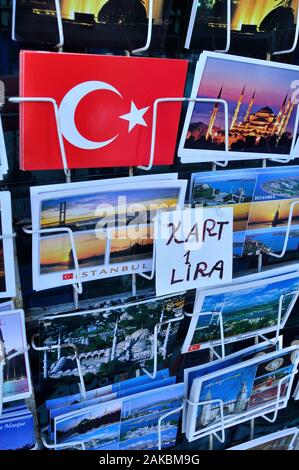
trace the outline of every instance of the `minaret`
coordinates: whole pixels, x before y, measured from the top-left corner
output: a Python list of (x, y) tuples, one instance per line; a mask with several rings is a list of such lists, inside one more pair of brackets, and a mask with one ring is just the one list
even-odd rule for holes
[(284, 108), (285, 110), (285, 105), (287, 101), (288, 96), (288, 92), (287, 95), (285, 97), (278, 114), (276, 119), (275, 128), (275, 132), (278, 129), (279, 125), (281, 122), (283, 116)]
[(240, 109), (241, 106), (244, 98), (245, 88), (245, 84), (244, 86), (237, 104), (232, 121), (230, 129), (232, 129), (235, 125), (237, 121), (239, 115)]
[(278, 225), (279, 221), (280, 214), (279, 210), (280, 208), (280, 204), (279, 204), (276, 212), (272, 221), (272, 227), (276, 227)]
[(290, 119), (293, 111), (294, 109), (295, 104), (292, 100), (292, 98), (290, 98), (290, 106), (287, 114), (285, 118), (282, 126), (280, 132), (279, 137), (281, 137), (284, 133), (285, 132)]
[(245, 381), (244, 382), (241, 389), (238, 394), (235, 407), (235, 412), (238, 413), (242, 412), (246, 408), (247, 398), (247, 385)]
[[(211, 136), (216, 119), (219, 108), (219, 104), (217, 101), (214, 106), (212, 114), (210, 120), (208, 128), (206, 135), (206, 141)], [(222, 94), (223, 87), (223, 83), (222, 85), (218, 95), (217, 99), (220, 99)]]
[[(286, 128), (288, 121), (289, 111), (291, 107), (293, 111), (292, 101), (292, 97), (289, 97), (287, 104), (283, 113), (282, 112), (282, 117), (277, 132), (278, 136), (281, 136), (283, 133), (285, 128)], [(286, 122), (286, 127), (285, 125)]]
[(257, 90), (255, 90), (250, 101), (245, 117), (244, 122), (247, 122), (248, 121), (251, 114), (252, 109), (253, 107), (256, 91)]

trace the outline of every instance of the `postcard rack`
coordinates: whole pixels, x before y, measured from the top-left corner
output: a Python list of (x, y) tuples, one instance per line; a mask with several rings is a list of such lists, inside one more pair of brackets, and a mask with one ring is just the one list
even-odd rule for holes
[[(79, 259), (77, 253), (74, 237), (74, 233), (72, 229), (68, 227), (53, 228), (45, 229), (38, 229), (34, 230), (30, 225), (27, 225), (22, 228), (25, 233), (31, 235), (36, 235), (58, 233), (67, 233), (70, 239), (71, 247), (72, 254), (74, 263), (74, 269), (76, 276), (76, 281), (72, 285), (74, 290), (75, 296), (75, 308), (78, 309), (79, 305), (78, 295), (83, 294), (83, 286), (79, 263)], [(133, 277), (137, 275), (141, 276), (147, 280), (152, 280), (155, 275), (155, 267), (156, 251), (155, 240), (153, 246), (153, 254), (151, 266), (150, 274), (146, 274), (146, 272), (136, 273), (129, 274)], [(116, 229), (113, 227), (106, 229), (107, 237), (107, 247), (105, 255), (105, 263), (107, 263), (109, 259), (110, 255), (111, 239), (111, 232)], [(139, 227), (148, 226), (147, 224), (140, 224)], [(133, 292), (133, 296), (137, 294)]]
[(79, 379), (79, 383), (78, 384), (80, 393), (83, 400), (85, 400), (86, 396), (86, 390), (80, 361), (77, 348), (75, 344), (70, 343), (62, 344), (55, 344), (41, 347), (36, 345), (35, 340), (39, 335), (40, 334), (34, 334), (31, 339), (31, 345), (33, 349), (40, 352), (42, 351), (46, 354), (49, 351), (58, 351), (61, 349), (66, 349), (64, 348), (73, 349), (74, 351), (74, 359), (75, 359), (78, 370)]
[[(226, 36), (226, 45), (224, 49), (215, 51), (216, 52), (225, 53), (229, 52), (231, 43), (231, 31), (232, 11), (231, 13), (232, 0), (228, 0), (226, 1), (227, 7), (227, 13)], [(193, 3), (190, 16), (189, 25), (184, 47), (189, 50), (193, 32), (196, 18), (198, 5), (198, 1), (194, 0), (193, 1)]]
[[(80, 440), (68, 443), (61, 443), (57, 444), (49, 443), (46, 437), (46, 433), (48, 432), (48, 427), (45, 427), (41, 432), (41, 440), (45, 448), (52, 450), (59, 450), (68, 449), (76, 447), (80, 447), (82, 451), (83, 450), (87, 450), (86, 445), (90, 440), (94, 440), (92, 438), (84, 440)], [(158, 450), (162, 450), (162, 424), (165, 419), (172, 415), (184, 412), (184, 403), (181, 406), (162, 415), (158, 420), (157, 444)]]
[(69, 183), (71, 182), (71, 173), (68, 165), (62, 133), (59, 115), (59, 109), (56, 100), (52, 98), (48, 97), (25, 97), (27, 98), (19, 97), (10, 97), (9, 101), (16, 104), (31, 103), (46, 103), (51, 105), (54, 112), (55, 121), (56, 123), (56, 127), (61, 158), (63, 166), (64, 173), (66, 178), (66, 182)]
[[(231, 39), (232, 7), (232, 0), (227, 0), (227, 19), (226, 32), (227, 30), (226, 39), (226, 47), (222, 50), (216, 50), (213, 52), (229, 53), (231, 44)], [(193, 3), (191, 11), (189, 25), (184, 47), (187, 49), (190, 49), (190, 45), (194, 29), (197, 11), (198, 3), (196, 0), (193, 0)], [(270, 52), (269, 56), (274, 55), (272, 56), (283, 55), (293, 53), (296, 49), (298, 43), (299, 33), (299, 8), (298, 6), (296, 16), (296, 24), (293, 43), (289, 49)]]
[(168, 103), (218, 103), (224, 105), (225, 123), (225, 155), (224, 162), (220, 162), (216, 161), (214, 162), (216, 166), (227, 167), (229, 160), (229, 121), (228, 104), (226, 100), (220, 99), (205, 98), (171, 97), (163, 97), (155, 100), (153, 106), (153, 113), (152, 130), (150, 152), (149, 162), (147, 166), (139, 166), (136, 168), (146, 171), (150, 171), (154, 165), (155, 151), (156, 144), (157, 124), (157, 120), (158, 110), (159, 104)]
[[(144, 52), (148, 50), (151, 44), (153, 27), (153, 14), (154, 0), (149, 0), (148, 24), (147, 27), (147, 35), (145, 45), (139, 48), (131, 51), (133, 54), (138, 53)], [(59, 42), (55, 46), (58, 51), (61, 52), (64, 46), (65, 40), (64, 35), (63, 24), (60, 5), (60, 0), (55, 0), (55, 14), (57, 22), (57, 26), (59, 38)], [(16, 34), (16, 18), (17, 0), (12, 0), (12, 30), (11, 37), (13, 41), (17, 41)], [(97, 47), (101, 47), (100, 43)]]
[(179, 322), (184, 319), (184, 315), (183, 314), (179, 316), (166, 321), (162, 321), (162, 322), (156, 324), (154, 328), (154, 336), (153, 353), (153, 357), (154, 363), (153, 368), (153, 372), (149, 372), (147, 369), (143, 368), (142, 371), (152, 379), (155, 379), (157, 375), (158, 369), (158, 335), (162, 326), (168, 325), (166, 336), (166, 339), (169, 333), (169, 329), (173, 323), (178, 322)]
[[(275, 422), (277, 418), (279, 410), (285, 407), (289, 399), (294, 377), (298, 373), (296, 371), (287, 375), (278, 381), (277, 390), (277, 394), (275, 398), (275, 402), (271, 405), (267, 405), (268, 410), (260, 409), (247, 416), (247, 419), (242, 420), (241, 422), (245, 422), (253, 420), (256, 418), (260, 417), (271, 423)], [(188, 438), (189, 442), (192, 442), (207, 436), (214, 436), (220, 443), (224, 443), (226, 439), (225, 434), (225, 429), (238, 425), (233, 421), (225, 421), (224, 412), (224, 404), (222, 400), (218, 399), (205, 401), (193, 402), (186, 398), (185, 399), (185, 405), (183, 408), (183, 421), (182, 432), (186, 432), (186, 417), (188, 409), (188, 406), (195, 407), (206, 405), (217, 402), (220, 403), (220, 422), (216, 429), (206, 432), (204, 428), (200, 431), (193, 434)], [(282, 396), (282, 384), (288, 380), (287, 389), (284, 392), (284, 396)], [(267, 416), (270, 413), (274, 413), (272, 419)], [(221, 430), (221, 438), (217, 433)]]
[[(225, 352), (225, 339), (224, 332), (223, 313), (223, 309), (219, 312), (201, 313), (200, 316), (209, 316), (213, 315), (218, 316), (219, 320), (219, 324), (220, 340), (219, 342), (215, 341), (214, 340), (215, 347), (211, 345), (209, 348), (211, 352), (212, 357), (215, 357), (214, 356), (218, 359), (224, 359), (226, 355)], [(184, 312), (184, 316), (189, 318), (193, 318), (193, 313), (190, 313)], [(221, 348), (221, 355), (219, 355), (215, 349), (218, 346), (222, 347)]]
[(0, 417), (2, 416), (4, 400), (4, 368), (7, 362), (21, 355), (23, 355), (28, 351), (29, 347), (28, 345), (28, 347), (17, 351), (3, 358), (0, 362)]
[(279, 259), (283, 258), (286, 252), (288, 243), (289, 242), (291, 227), (292, 220), (295, 207), (299, 205), (299, 199), (297, 200), (296, 200), (291, 204), (289, 214), (286, 232), (282, 251), (278, 254), (274, 253), (267, 253), (268, 256), (271, 256)]

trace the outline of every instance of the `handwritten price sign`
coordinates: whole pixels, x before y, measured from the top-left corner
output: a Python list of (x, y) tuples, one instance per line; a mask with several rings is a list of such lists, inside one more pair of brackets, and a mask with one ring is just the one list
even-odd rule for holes
[(158, 213), (155, 221), (156, 265), (156, 294), (160, 296), (196, 288), (203, 288), (232, 282), (233, 220), (233, 208), (197, 208)]

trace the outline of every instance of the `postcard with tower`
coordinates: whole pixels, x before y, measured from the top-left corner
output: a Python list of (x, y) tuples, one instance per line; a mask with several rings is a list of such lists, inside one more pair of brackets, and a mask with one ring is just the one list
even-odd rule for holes
[[(242, 38), (242, 36), (246, 36), (250, 38), (259, 38), (267, 43), (269, 53), (270, 52), (290, 49), (294, 43), (296, 35), (296, 27), (298, 20), (298, 0), (236, 0), (231, 2), (231, 35), (235, 38)], [(208, 36), (213, 37), (218, 42), (216, 47), (211, 43), (209, 49), (218, 47), (225, 48), (228, 23), (228, 17), (227, 0), (204, 0), (200, 2), (193, 0), (185, 45), (186, 49), (195, 48), (199, 40)]]
[[(24, 314), (23, 310), (13, 310), (8, 312), (0, 312), (0, 363), (3, 363), (3, 377), (0, 376), (0, 384), (3, 389), (3, 402), (5, 403), (29, 397), (32, 393), (32, 389), (27, 346), (25, 325)], [(20, 355), (13, 355), (20, 352)]]
[[(298, 155), (299, 144), (297, 140), (298, 116), (298, 93), (299, 67), (291, 65), (210, 52), (203, 52), (200, 57), (195, 73), (191, 98), (204, 98), (216, 102), (194, 103), (189, 104), (179, 147), (179, 153), (182, 163), (207, 162), (231, 160), (241, 160), (274, 158), (288, 161)], [(225, 107), (223, 101), (227, 103), (228, 123), (225, 118)], [(228, 140), (228, 156), (226, 152), (226, 136)]]
[(6, 298), (15, 297), (16, 293), (14, 257), (13, 236), (11, 205), (11, 196), (9, 191), (1, 191), (0, 196), (0, 298)]
[[(136, 302), (124, 302), (117, 306), (109, 305), (105, 308), (95, 309), (93, 312), (48, 316), (41, 321), (39, 326), (40, 344), (49, 348), (43, 355), (40, 362), (41, 366), (40, 376), (47, 388), (47, 392), (61, 388), (65, 388), (72, 383), (78, 384), (78, 360), (86, 386), (95, 388), (99, 386), (103, 377), (107, 377), (111, 380), (118, 374), (120, 370), (134, 376), (137, 369), (144, 368), (151, 370), (153, 358), (157, 354), (158, 367), (177, 350), (176, 339), (180, 321), (183, 315), (184, 301), (184, 295), (179, 295), (148, 299)], [(157, 340), (157, 350), (153, 347)], [(75, 357), (74, 346), (78, 352)], [(55, 345), (58, 349), (50, 350)], [(157, 324), (156, 335), (154, 329)]]
[[(158, 210), (176, 210), (182, 208), (184, 203), (187, 181), (170, 179), (153, 179), (132, 179), (130, 183), (126, 177), (124, 182), (120, 179), (105, 184), (105, 180), (97, 181), (91, 185), (87, 184), (57, 185), (31, 188), (31, 200), (33, 233), (33, 286), (36, 291), (63, 285), (73, 284), (79, 281), (83, 282), (117, 276), (151, 271), (153, 252), (153, 220)], [(40, 229), (47, 231), (39, 233)]]
[(170, 11), (172, 0), (153, 0), (152, 21), (150, 17), (150, 0), (99, 0), (95, 1), (83, 0), (62, 0), (58, 3), (53, 0), (15, 0), (14, 17), (14, 40), (44, 43), (56, 45), (60, 41), (57, 17), (61, 15), (64, 45), (74, 47), (88, 47), (131, 50), (144, 47), (147, 41), (149, 22), (152, 22), (152, 37), (151, 46), (160, 50), (163, 46), (169, 21)]
[(237, 282), (227, 287), (208, 289), (204, 291), (197, 291), (193, 314), (182, 351), (184, 353), (196, 351), (221, 344), (221, 331), (220, 327), (221, 321), (223, 326), (223, 337), (224, 344), (248, 339), (257, 335), (273, 332), (284, 327), (298, 297), (299, 291), (299, 282), (298, 271), (288, 274), (272, 277), (271, 272), (262, 279), (242, 283), (242, 278)]
[(281, 409), (287, 406), (295, 373), (297, 369), (299, 357), (297, 346), (292, 346), (287, 348), (256, 357), (251, 360), (212, 373), (193, 380), (190, 395), (190, 401), (194, 403), (188, 407), (186, 426), (187, 440), (192, 441), (218, 431), (224, 428), (230, 427), (258, 416), (272, 412), (277, 407)]

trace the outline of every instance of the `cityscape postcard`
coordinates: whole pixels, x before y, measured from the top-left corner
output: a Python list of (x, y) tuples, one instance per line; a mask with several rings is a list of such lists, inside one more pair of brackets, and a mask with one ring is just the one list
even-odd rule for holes
[(115, 400), (74, 412), (59, 416), (54, 419), (55, 445), (62, 443), (76, 444), (83, 441), (88, 450), (157, 450), (159, 445), (158, 438), (158, 432), (159, 420), (173, 410), (174, 414), (161, 420), (161, 448), (174, 446), (176, 442), (180, 412), (174, 411), (182, 405), (184, 384), (176, 384), (151, 391), (141, 393), (119, 400)]
[[(73, 314), (59, 315), (44, 318), (41, 322), (39, 329), (41, 345), (50, 347), (41, 355), (40, 366), (40, 379), (48, 393), (58, 387), (64, 388), (72, 383), (78, 383), (78, 359), (86, 386), (96, 388), (104, 377), (109, 377), (111, 381), (116, 375), (125, 372), (134, 377), (137, 369), (146, 368), (152, 370), (155, 351), (155, 325), (160, 325), (157, 329), (157, 355), (158, 365), (171, 355), (177, 348), (175, 342), (184, 306), (184, 294), (167, 297), (155, 298), (138, 302), (130, 302), (95, 310), (87, 313), (81, 312)], [(55, 350), (50, 350), (53, 345), (62, 346)], [(171, 323), (167, 321), (174, 319), (179, 320)]]
[[(217, 101), (209, 103), (189, 103), (179, 147), (179, 153), (182, 163), (221, 161), (226, 161), (225, 143), (227, 135), (229, 151), (228, 160), (240, 160), (274, 158), (280, 158), (286, 161), (297, 156), (299, 144), (296, 140), (298, 123), (298, 102), (296, 84), (299, 79), (299, 67), (291, 65), (211, 52), (203, 52), (200, 57), (195, 73), (191, 98), (201, 98)], [(225, 106), (220, 100), (225, 100), (228, 110), (228, 129), (225, 123)]]
[[(21, 399), (27, 398), (31, 395), (32, 391), (26, 336), (24, 314), (23, 310), (14, 310), (7, 312), (0, 312), (0, 362), (5, 361), (3, 369), (3, 384), (1, 384), (2, 378), (0, 376), (0, 384), (3, 389), (3, 402), (5, 403)], [(20, 355), (10, 359), (9, 357), (20, 351)]]
[[(117, 276), (151, 271), (153, 252), (153, 220), (158, 211), (180, 209), (184, 204), (187, 181), (181, 180), (159, 180), (148, 182), (124, 183), (117, 181), (108, 186), (102, 181), (83, 187), (65, 190), (65, 184), (60, 192), (59, 185), (54, 185), (44, 193), (42, 187), (31, 188), (31, 200), (33, 233), (33, 286), (36, 291), (74, 283), (78, 277), (83, 282)], [(46, 230), (46, 233), (39, 234), (38, 230)], [(75, 243), (72, 247), (72, 237)], [(76, 261), (79, 262), (76, 270)]]
[[(265, 253), (281, 253), (286, 242), (286, 253), (290, 259), (298, 259), (299, 235), (299, 185), (298, 166), (283, 168), (276, 172), (263, 172), (258, 174), (249, 216), (243, 254), (247, 255), (255, 254), (259, 251)], [(290, 224), (290, 231), (287, 230)]]
[[(298, 271), (290, 274), (274, 276), (256, 281), (241, 283), (236, 283), (230, 286), (202, 291), (198, 291), (194, 306), (194, 311), (182, 351), (184, 353), (196, 351), (221, 344), (220, 313), (222, 316), (224, 343), (228, 343), (245, 340), (256, 335), (270, 333), (283, 328), (296, 302), (299, 292), (299, 280)], [(280, 308), (281, 301), (281, 313)]]
[(204, 207), (211, 207), (220, 206), (222, 207), (233, 206), (234, 220), (233, 231), (234, 229), (233, 240), (233, 254), (236, 258), (242, 256), (248, 220), (256, 182), (256, 173), (260, 170), (256, 169), (245, 169), (243, 170), (235, 170), (211, 172), (193, 173), (191, 178), (189, 203), (193, 206), (201, 205)]
[[(290, 49), (294, 43), (296, 31), (296, 25), (298, 21), (298, 0), (234, 0), (231, 4), (231, 33), (234, 38), (236, 33), (238, 38), (243, 35), (250, 39), (259, 37), (265, 39), (271, 52), (274, 50)], [(200, 2), (193, 0), (193, 2), (185, 45), (186, 48), (195, 48), (201, 38), (209, 36), (222, 41), (222, 48), (225, 48), (228, 21), (227, 8), (227, 0), (204, 0)]]
[[(147, 39), (148, 25), (150, 20), (149, 15), (150, 0), (99, 0), (95, 1), (65, 0), (58, 2), (54, 0), (16, 0), (16, 6), (14, 10), (14, 39), (21, 41), (37, 42), (56, 45), (59, 41), (59, 34), (57, 17), (59, 13), (56, 3), (60, 4), (60, 11), (65, 46), (78, 47), (88, 47), (120, 49), (130, 50), (145, 46)], [(153, 2), (152, 35), (152, 41), (151, 45), (159, 49), (163, 46), (169, 20), (171, 0), (159, 0)]]
[(222, 429), (222, 426), (230, 427), (262, 414), (268, 413), (274, 409), (277, 403), (278, 392), (281, 395), (277, 405), (279, 409), (286, 407), (289, 398), (294, 377), (298, 364), (298, 346), (294, 346), (264, 355), (231, 367), (219, 370), (210, 374), (194, 380), (191, 388), (190, 401), (200, 403), (199, 405), (188, 407), (186, 426), (187, 438), (191, 441)]

